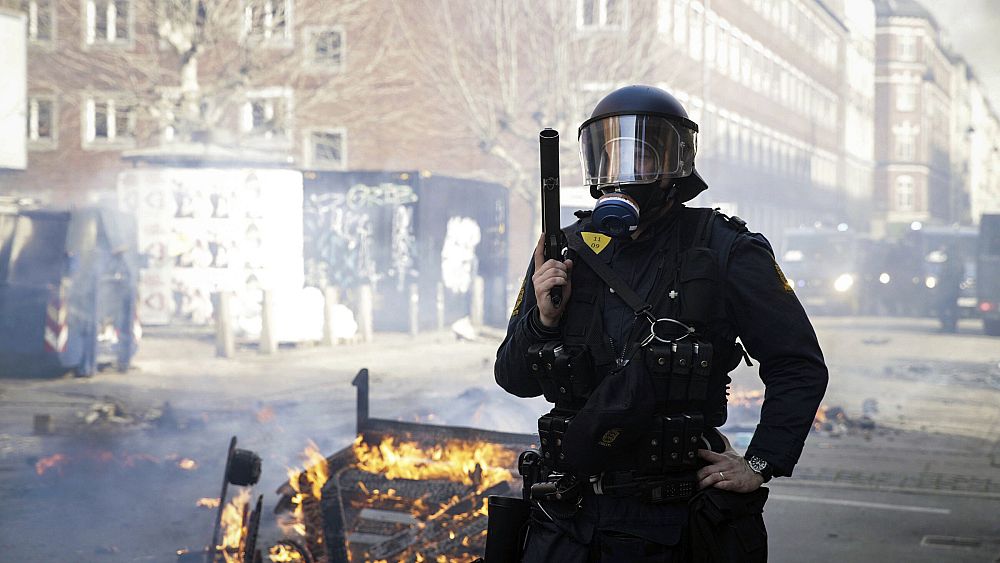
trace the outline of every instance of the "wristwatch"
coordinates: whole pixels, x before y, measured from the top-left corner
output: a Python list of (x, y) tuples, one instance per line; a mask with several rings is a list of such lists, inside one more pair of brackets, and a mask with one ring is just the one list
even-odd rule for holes
[(747, 463), (750, 469), (762, 477), (764, 483), (769, 482), (773, 476), (773, 470), (767, 461), (755, 455), (752, 455), (746, 458)]

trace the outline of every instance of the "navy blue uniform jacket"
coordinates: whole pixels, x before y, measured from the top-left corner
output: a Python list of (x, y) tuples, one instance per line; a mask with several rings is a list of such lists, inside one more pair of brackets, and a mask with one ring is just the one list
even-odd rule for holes
[[(776, 262), (769, 242), (760, 233), (742, 232), (732, 244), (722, 286), (729, 325), (726, 330), (739, 337), (750, 356), (759, 363), (759, 375), (766, 388), (760, 419), (747, 453), (759, 455), (771, 464), (776, 476), (791, 476), (827, 385), (828, 373), (814, 329)], [(541, 387), (531, 376), (524, 356), (528, 347), (540, 341), (559, 338), (559, 330), (549, 330), (540, 324), (531, 277), (535, 268), (530, 264), (503, 342), (499, 348), (495, 365), (496, 382), (515, 396), (532, 397), (542, 395)], [(614, 241), (598, 254), (647, 302), (657, 266), (652, 258), (660, 248), (669, 242), (677, 225), (677, 213), (671, 212), (636, 240)], [(605, 291), (602, 307), (605, 334), (619, 355), (631, 329), (634, 315), (618, 295)], [(712, 226), (716, 230), (734, 228), (718, 217)], [(566, 229), (567, 237), (578, 236), (581, 222)], [(725, 237), (712, 235), (712, 245)], [(644, 323), (635, 330), (649, 330)]]

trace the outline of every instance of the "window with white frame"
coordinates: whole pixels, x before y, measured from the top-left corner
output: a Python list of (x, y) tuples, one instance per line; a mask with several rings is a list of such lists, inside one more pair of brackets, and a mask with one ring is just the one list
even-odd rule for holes
[(54, 0), (22, 0), (21, 5), (22, 9), (27, 16), (27, 36), (30, 41), (35, 42), (49, 42), (53, 40), (54, 34), (55, 13), (54, 12)]
[(672, 18), (673, 14), (673, 0), (659, 0), (658, 5), (658, 29), (660, 33), (668, 34), (673, 32), (673, 28)]
[(344, 32), (342, 28), (336, 27), (311, 27), (306, 30), (306, 45), (308, 60), (312, 65), (330, 70), (340, 70), (344, 62)]
[(720, 115), (716, 120), (717, 129), (713, 145), (718, 147), (719, 156), (726, 156), (728, 153), (728, 120)]
[(27, 136), (30, 146), (48, 146), (54, 144), (56, 139), (56, 129), (57, 121), (56, 106), (54, 98), (49, 96), (31, 96), (28, 101), (27, 124)]
[(896, 54), (899, 60), (906, 61), (912, 61), (916, 60), (916, 55), (917, 37), (913, 35), (900, 35), (896, 37)]
[(742, 64), (741, 59), (743, 44), (738, 34), (734, 32), (731, 36), (729, 43), (730, 50), (729, 57), (729, 63), (730, 77), (735, 81), (739, 82), (741, 74)]
[(704, 8), (700, 2), (694, 1), (691, 5), (691, 9), (689, 17), (689, 53), (692, 59), (701, 61), (703, 52), (703, 20)]
[(85, 0), (85, 15), (86, 19), (85, 34), (87, 45), (120, 43), (129, 41), (132, 37), (131, 14), (132, 4), (131, 0)]
[(675, 45), (682, 47), (687, 44), (688, 18), (688, 0), (675, 0), (673, 8), (673, 40)]
[(898, 211), (913, 211), (915, 208), (915, 183), (913, 177), (909, 175), (900, 175), (896, 177), (895, 186), (895, 209)]
[(292, 0), (244, 0), (244, 5), (243, 37), (248, 38), (269, 41), (286, 42), (291, 40), (291, 24)]
[(346, 168), (346, 131), (342, 128), (321, 130), (312, 130), (307, 133), (307, 161), (310, 167), (316, 169), (341, 170)]
[(105, 145), (119, 146), (133, 144), (135, 140), (136, 120), (137, 111), (135, 104), (116, 96), (95, 95), (86, 99), (83, 105), (83, 139), (85, 147), (99, 147)]
[(290, 132), (292, 109), (292, 97), (290, 91), (282, 88), (275, 88), (247, 94), (247, 99), (243, 107), (241, 123), (242, 131), (252, 137), (270, 141), (288, 141)]
[(913, 161), (916, 157), (916, 139), (919, 132), (919, 127), (912, 124), (908, 121), (904, 121), (903, 123), (893, 126), (893, 130), (895, 150), (895, 156), (897, 160), (906, 161)]
[(627, 0), (578, 0), (578, 27), (585, 29), (601, 28), (606, 29), (624, 29), (626, 24), (627, 10)]
[(729, 49), (728, 45), (729, 37), (729, 24), (722, 20), (717, 35), (717, 47), (716, 56), (719, 73), (725, 75), (728, 70), (728, 57)]
[(705, 50), (704, 55), (706, 63), (709, 65), (709, 68), (714, 68), (715, 64), (716, 44), (716, 27), (717, 23), (713, 12), (709, 12), (707, 16), (707, 24), (705, 27)]
[(740, 155), (740, 147), (739, 143), (740, 135), (740, 125), (734, 121), (730, 123), (729, 132), (729, 145), (728, 154), (732, 157), (737, 159)]
[(898, 84), (895, 89), (896, 91), (896, 101), (895, 106), (898, 111), (913, 111), (916, 109), (917, 97), (917, 85), (913, 84)]

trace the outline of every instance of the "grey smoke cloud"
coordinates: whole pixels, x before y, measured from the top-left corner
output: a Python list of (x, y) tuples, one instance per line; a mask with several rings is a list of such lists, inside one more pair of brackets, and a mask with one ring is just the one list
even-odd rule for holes
[(1000, 112), (1000, 36), (997, 32), (1000, 28), (1000, 2), (993, 0), (922, 0), (921, 2), (935, 18), (956, 52), (965, 58), (973, 68), (976, 75), (989, 92), (994, 109)]

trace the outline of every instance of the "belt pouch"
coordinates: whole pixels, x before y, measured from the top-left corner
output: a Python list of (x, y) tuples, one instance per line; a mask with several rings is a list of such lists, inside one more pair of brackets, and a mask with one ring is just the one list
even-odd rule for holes
[(684, 442), (685, 428), (685, 419), (681, 416), (663, 416), (662, 423), (664, 443), (665, 465), (675, 467), (681, 465), (684, 460), (685, 446)]
[(671, 351), (672, 345), (667, 343), (657, 343), (647, 346), (644, 350), (644, 356), (645, 362), (653, 383), (655, 395), (657, 402), (662, 402), (670, 398), (670, 388), (672, 364), (672, 355)]
[(688, 399), (694, 401), (704, 401), (707, 396), (709, 377), (711, 370), (713, 349), (711, 344), (705, 343), (697, 343), (693, 345), (692, 354), (692, 372), (690, 384), (688, 388)]
[(645, 473), (657, 474), (661, 473), (664, 466), (665, 459), (664, 454), (664, 445), (665, 439), (661, 417), (653, 417), (650, 431), (640, 450), (642, 457), (639, 461), (638, 466), (643, 469)]
[(672, 352), (672, 364), (669, 395), (670, 400), (675, 401), (683, 401), (688, 399), (688, 387), (691, 380), (692, 343), (688, 342), (674, 342)]

